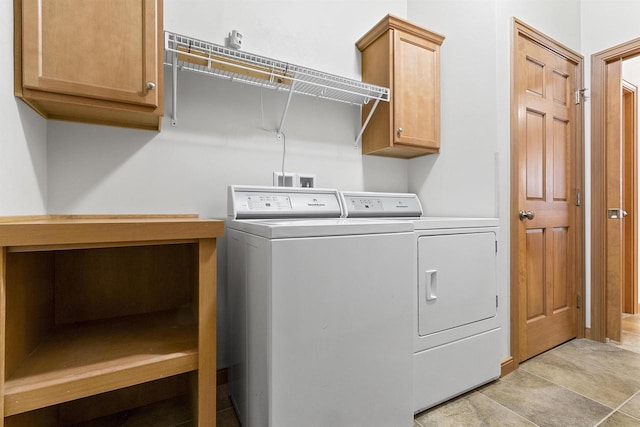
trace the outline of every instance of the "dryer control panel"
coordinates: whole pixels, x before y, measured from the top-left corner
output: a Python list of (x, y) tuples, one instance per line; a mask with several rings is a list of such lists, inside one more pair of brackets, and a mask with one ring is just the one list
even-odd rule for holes
[(420, 217), (423, 212), (420, 202), (416, 194), (406, 193), (385, 193), (363, 192), (342, 192), (345, 217)]

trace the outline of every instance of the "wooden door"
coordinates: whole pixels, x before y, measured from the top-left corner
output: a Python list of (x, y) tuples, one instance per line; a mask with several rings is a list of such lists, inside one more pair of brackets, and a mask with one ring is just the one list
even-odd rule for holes
[(578, 135), (581, 122), (577, 117), (574, 94), (581, 81), (581, 64), (546, 47), (518, 30), (514, 60), (513, 102), (516, 109), (512, 145), (512, 277), (514, 282), (515, 314), (512, 327), (518, 328), (516, 355), (519, 361), (525, 360), (576, 336), (577, 276), (576, 206)]
[(624, 313), (636, 314), (638, 310), (637, 275), (637, 184), (637, 139), (636, 135), (637, 123), (637, 87), (630, 82), (622, 81), (622, 122), (623, 172), (622, 182), (623, 192), (623, 208), (627, 214), (623, 220), (623, 264), (622, 309)]
[(23, 58), (23, 85), (27, 88), (50, 92), (119, 101), (154, 107), (159, 105), (159, 91), (154, 89), (159, 80), (158, 59), (158, 24), (156, 20), (158, 9), (157, 0), (120, 0), (98, 1), (66, 0), (22, 0)]
[[(608, 126), (606, 137), (606, 172), (607, 176), (606, 201), (608, 218), (606, 224), (606, 249), (607, 253), (606, 282), (606, 309), (607, 313), (606, 332), (606, 337), (620, 343), (621, 335), (623, 261), (623, 205), (622, 176), (623, 172), (622, 157), (622, 127)], [(607, 114), (608, 120), (615, 116), (620, 124), (622, 111), (621, 72), (622, 61), (618, 60), (610, 64), (606, 82)], [(615, 216), (609, 213), (611, 209), (617, 210)]]
[(440, 133), (439, 122), (440, 118), (439, 81), (439, 45), (423, 38), (394, 29), (394, 117), (395, 127), (394, 131), (396, 143), (427, 148), (437, 151), (440, 146), (439, 137)]

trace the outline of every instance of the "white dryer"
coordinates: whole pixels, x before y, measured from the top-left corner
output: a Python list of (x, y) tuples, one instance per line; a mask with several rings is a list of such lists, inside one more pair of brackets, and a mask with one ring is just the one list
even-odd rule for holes
[[(414, 298), (413, 353), (413, 408), (416, 413), (498, 378), (500, 374), (500, 326), (498, 314), (497, 257), (497, 243), (499, 235), (498, 220), (494, 218), (421, 217), (422, 209), (416, 194), (343, 192), (342, 197), (347, 217), (404, 217), (415, 226), (413, 243), (416, 256), (412, 282)], [(414, 206), (420, 206), (418, 214)]]
[(388, 220), (343, 219), (338, 191), (332, 190), (233, 186), (229, 188), (229, 219), (227, 223), (229, 309), (231, 317), (232, 361), (230, 368), (230, 393), (243, 427), (290, 427), (294, 426), (341, 427), (364, 426), (413, 426), (412, 389), (412, 272), (414, 264), (412, 224), (406, 221)]

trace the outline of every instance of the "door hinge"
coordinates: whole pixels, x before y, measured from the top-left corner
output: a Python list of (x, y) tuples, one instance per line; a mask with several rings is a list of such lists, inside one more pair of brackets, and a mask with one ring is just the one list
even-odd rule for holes
[(576, 297), (576, 308), (579, 309), (581, 308), (581, 299), (580, 294), (577, 294)]
[(499, 306), (499, 298), (497, 294), (496, 297), (496, 310)]
[(581, 206), (581, 192), (578, 188), (578, 190), (576, 190), (576, 200), (575, 205), (579, 207)]
[(581, 89), (576, 89), (575, 94), (575, 104), (577, 105), (583, 103), (581, 102), (585, 100), (588, 98), (585, 94), (585, 92), (589, 89), (585, 88), (579, 88)]
[(495, 244), (495, 252), (497, 255), (498, 251), (498, 242), (496, 239)]

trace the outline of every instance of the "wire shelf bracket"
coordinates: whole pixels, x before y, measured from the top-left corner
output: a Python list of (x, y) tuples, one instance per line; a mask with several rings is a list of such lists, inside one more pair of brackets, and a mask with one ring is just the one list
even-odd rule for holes
[(197, 72), (244, 83), (281, 91), (288, 91), (288, 97), (276, 135), (281, 137), (293, 93), (302, 94), (319, 98), (361, 106), (373, 100), (374, 104), (355, 141), (356, 147), (380, 101), (389, 102), (390, 92), (387, 88), (351, 79), (276, 60), (170, 32), (165, 30), (165, 45), (164, 64), (172, 67), (172, 102), (171, 125), (177, 126), (177, 71), (182, 70)]

